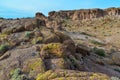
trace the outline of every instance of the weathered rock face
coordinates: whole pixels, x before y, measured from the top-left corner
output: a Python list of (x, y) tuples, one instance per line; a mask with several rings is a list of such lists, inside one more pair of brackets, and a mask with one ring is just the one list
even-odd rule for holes
[(42, 26), (46, 26), (45, 19), (46, 19), (45, 15), (41, 14), (43, 13), (38, 12), (38, 14), (37, 12), (35, 17), (36, 21), (36, 26), (38, 27)]
[(56, 30), (56, 29), (58, 30), (62, 30), (61, 25), (62, 27), (63, 19), (65, 19), (78, 20), (82, 20), (89, 19), (98, 18), (106, 16), (120, 15), (120, 8), (116, 8), (112, 7), (114, 8), (101, 9), (97, 8), (93, 9), (87, 9), (73, 10), (60, 11), (56, 12), (57, 11), (52, 11), (48, 13), (49, 16), (47, 17), (43, 15), (44, 14), (38, 12), (37, 14), (36, 12), (36, 18), (35, 16), (36, 20), (37, 27), (44, 26), (49, 27), (47, 28), (52, 28)]
[(62, 11), (56, 12), (55, 11), (49, 12), (49, 17), (51, 18), (55, 18), (53, 19), (57, 18), (60, 18), (67, 19), (65, 18), (69, 19), (78, 20), (89, 19), (103, 17), (107, 15), (111, 16), (114, 15), (120, 15), (120, 8), (116, 8), (112, 7), (114, 8), (102, 9), (85, 9), (77, 10), (69, 11), (71, 10), (66, 11)]

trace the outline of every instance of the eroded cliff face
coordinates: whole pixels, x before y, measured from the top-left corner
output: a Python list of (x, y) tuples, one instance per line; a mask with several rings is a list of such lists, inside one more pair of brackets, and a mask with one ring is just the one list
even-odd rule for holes
[(97, 8), (93, 9), (87, 9), (73, 10), (60, 11), (56, 12), (57, 11), (52, 11), (48, 13), (48, 17), (47, 17), (43, 14), (38, 12), (37, 14), (36, 12), (36, 16), (35, 19), (36, 17), (37, 26), (45, 26), (49, 28), (55, 28), (53, 29), (57, 28), (55, 29), (61, 29), (61, 26), (64, 26), (60, 24), (62, 24), (65, 19), (76, 20), (84, 20), (89, 19), (87, 20), (91, 19), (103, 17), (108, 16), (115, 16), (120, 15), (120, 8), (116, 8), (112, 7), (113, 8), (101, 9)]
[(49, 17), (52, 18), (65, 18), (74, 20), (78, 20), (89, 19), (103, 17), (107, 15), (109, 16), (116, 15), (120, 15), (120, 8), (116, 8), (112, 7), (114, 8), (101, 9), (95, 8), (97, 9), (87, 9), (75, 10), (69, 11), (71, 10), (66, 11), (62, 11), (54, 12), (56, 11), (49, 12)]

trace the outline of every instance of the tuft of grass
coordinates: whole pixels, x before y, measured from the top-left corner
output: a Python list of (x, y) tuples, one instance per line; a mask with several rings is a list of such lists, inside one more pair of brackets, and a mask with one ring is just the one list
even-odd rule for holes
[(104, 45), (104, 44), (95, 40), (91, 40), (91, 44), (92, 43), (96, 45)]
[(105, 50), (104, 49), (100, 49), (96, 47), (94, 49), (93, 47), (93, 52), (98, 55), (104, 57), (105, 57)]

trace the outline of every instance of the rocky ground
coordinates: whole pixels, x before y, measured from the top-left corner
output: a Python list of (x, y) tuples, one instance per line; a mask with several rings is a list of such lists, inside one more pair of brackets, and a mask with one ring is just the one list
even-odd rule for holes
[(42, 13), (36, 13), (36, 14), (35, 18), (7, 19), (0, 19), (0, 80), (120, 80), (120, 50), (119, 46), (120, 42), (120, 35), (119, 37), (120, 31), (120, 19), (119, 15), (120, 13), (120, 9), (118, 8), (109, 8), (104, 10), (100, 9), (84, 10), (62, 11), (56, 12), (54, 11), (50, 12), (48, 17), (44, 16)]

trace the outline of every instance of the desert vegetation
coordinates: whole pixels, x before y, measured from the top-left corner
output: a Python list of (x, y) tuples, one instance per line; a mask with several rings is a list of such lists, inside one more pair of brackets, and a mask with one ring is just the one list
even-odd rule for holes
[[(106, 9), (105, 10), (99, 9), (93, 9), (88, 10), (84, 9), (80, 10), (61, 11), (55, 12), (56, 11), (49, 12), (49, 16), (48, 17), (41, 13), (40, 12), (36, 13), (35, 17), (33, 18), (6, 19), (1, 18), (0, 21), (0, 76), (0, 80), (119, 80), (120, 76), (120, 36), (119, 37), (120, 31), (120, 19), (119, 15), (115, 15), (118, 13), (113, 13), (114, 12), (119, 12), (120, 10), (119, 8), (109, 8), (110, 10)], [(113, 10), (112, 14), (109, 14), (111, 10), (112, 12)], [(90, 11), (92, 12), (88, 14), (89, 10)], [(104, 11), (105, 12), (107, 13), (103, 15)], [(102, 12), (100, 13), (99, 12), (99, 10)], [(86, 13), (87, 14), (82, 14), (82, 13)], [(93, 13), (96, 12), (97, 14)], [(100, 14), (102, 14), (102, 17)]]

